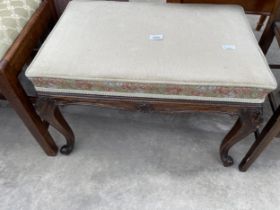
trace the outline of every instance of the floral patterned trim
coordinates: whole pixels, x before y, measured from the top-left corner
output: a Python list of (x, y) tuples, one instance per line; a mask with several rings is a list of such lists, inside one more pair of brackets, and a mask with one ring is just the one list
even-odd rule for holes
[(97, 81), (64, 79), (54, 78), (41, 78), (38, 77), (34, 78), (29, 78), (37, 88), (62, 89), (74, 90), (102, 92), (107, 92), (134, 93), (166, 95), (189, 96), (205, 97), (222, 98), (232, 98), (255, 99), (264, 99), (269, 92), (271, 92), (270, 90), (261, 88), (241, 87), (212, 86), (196, 85), (183, 85), (169, 84), (147, 83), (126, 82), (116, 81)]

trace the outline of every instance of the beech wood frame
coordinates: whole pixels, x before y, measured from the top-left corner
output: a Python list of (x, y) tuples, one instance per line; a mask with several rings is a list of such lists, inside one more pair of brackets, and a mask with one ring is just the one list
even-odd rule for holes
[[(43, 38), (46, 32), (55, 24), (57, 17), (52, 0), (44, 0), (15, 42), (0, 62), (0, 89), (4, 98), (8, 100), (29, 129), (35, 138), (47, 154), (53, 156), (57, 154), (58, 148), (48, 131), (49, 125), (53, 126), (65, 136), (67, 144), (60, 149), (63, 154), (70, 154), (74, 145), (74, 135), (71, 129), (60, 113), (58, 106), (64, 104), (69, 104), (94, 105), (103, 107), (118, 108), (134, 111), (150, 112), (154, 111), (171, 113), (194, 112), (213, 112), (224, 113), (238, 116), (238, 120), (230, 131), (225, 137), (220, 146), (220, 157), (224, 166), (229, 166), (233, 164), (233, 160), (228, 154), (231, 147), (251, 133), (256, 131), (262, 120), (262, 116), (263, 104), (237, 103), (230, 103), (199, 101), (143, 98), (120, 97), (73, 94), (48, 94), (38, 92), (37, 96), (28, 96), (18, 80), (18, 76), (22, 68), (32, 54), (32, 49), (36, 47), (36, 43)], [(270, 14), (270, 18), (260, 43), (264, 53), (270, 45), (274, 35), (271, 27), (273, 23), (279, 16), (278, 6), (280, 1), (266, 0), (268, 1), (258, 0), (249, 1), (241, 0), (208, 0), (186, 1), (170, 0), (167, 2), (186, 3), (236, 3), (242, 5), (249, 13), (266, 14)], [(240, 170), (245, 171), (245, 168), (240, 164)], [(34, 107), (32, 103), (36, 104)]]

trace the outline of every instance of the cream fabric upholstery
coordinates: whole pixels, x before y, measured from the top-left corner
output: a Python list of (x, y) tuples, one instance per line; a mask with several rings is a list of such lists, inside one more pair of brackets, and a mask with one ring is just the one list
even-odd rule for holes
[[(242, 8), (238, 6), (228, 5), (174, 4), (158, 4), (115, 2), (91, 2), (75, 1), (70, 3), (64, 14), (27, 71), (27, 75), (33, 82), (38, 91), (77, 93), (165, 98), (229, 101), (259, 103), (263, 102), (267, 94), (276, 88), (277, 84), (256, 41)], [(150, 40), (150, 35), (159, 35), (164, 37), (160, 40)]]
[(35, 11), (39, 6), (41, 2), (41, 0), (0, 0), (0, 60), (12, 44), (21, 31), (22, 29)]

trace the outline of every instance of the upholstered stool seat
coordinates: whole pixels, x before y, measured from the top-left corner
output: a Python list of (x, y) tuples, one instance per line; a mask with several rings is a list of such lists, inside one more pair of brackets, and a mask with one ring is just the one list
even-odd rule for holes
[(266, 95), (276, 88), (276, 82), (259, 47), (242, 8), (234, 5), (216, 5), (190, 4), (186, 5), (106, 2), (72, 1), (68, 6), (65, 12), (28, 69), (26, 73), (33, 83), (37, 91), (48, 93), (90, 94), (136, 97), (199, 100), (233, 102), (262, 103), (265, 99)]
[(40, 0), (1, 0), (0, 3), (0, 60), (13, 43), (25, 25), (39, 6), (42, 1)]

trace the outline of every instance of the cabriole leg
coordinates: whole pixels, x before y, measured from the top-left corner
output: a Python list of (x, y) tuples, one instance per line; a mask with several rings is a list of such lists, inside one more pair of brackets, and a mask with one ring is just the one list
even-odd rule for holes
[(232, 157), (228, 154), (231, 147), (241, 140), (246, 137), (253, 132), (257, 130), (258, 127), (262, 121), (262, 110), (261, 108), (259, 109), (254, 110), (256, 111), (250, 110), (246, 111), (246, 110), (241, 111), (239, 115), (239, 117), (237, 121), (233, 127), (225, 137), (221, 144), (220, 149), (220, 157), (223, 164), (226, 167), (233, 165), (234, 162)]
[(65, 137), (66, 141), (66, 145), (62, 146), (60, 150), (61, 153), (67, 155), (71, 153), (74, 147), (75, 139), (74, 134), (71, 128), (64, 118), (58, 107), (55, 102), (55, 101), (48, 98), (40, 98), (37, 103), (36, 106), (39, 113), (42, 118), (43, 119), (49, 124), (56, 129)]

